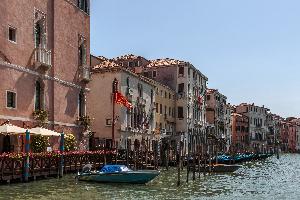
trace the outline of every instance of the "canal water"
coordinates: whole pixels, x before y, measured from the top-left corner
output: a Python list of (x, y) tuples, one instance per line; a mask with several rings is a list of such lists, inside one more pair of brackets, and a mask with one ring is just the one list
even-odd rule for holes
[(249, 199), (253, 200), (262, 199), (300, 199), (300, 154), (283, 154), (279, 160), (274, 156), (264, 161), (251, 162), (243, 164), (243, 167), (234, 173), (224, 174), (214, 174), (198, 177), (193, 182), (191, 176), (189, 183), (186, 183), (186, 170), (181, 178), (182, 182), (180, 187), (176, 187), (177, 179), (176, 169), (172, 169), (168, 171), (162, 171), (162, 174), (152, 182), (146, 185), (105, 184), (81, 182), (76, 183), (73, 175), (67, 175), (61, 179), (54, 178), (45, 180), (41, 180), (24, 184), (20, 184), (0, 185), (0, 199), (26, 199), (57, 200), (82, 199), (86, 200), (93, 199), (157, 199), (161, 200), (166, 199), (219, 199), (223, 200), (230, 199)]

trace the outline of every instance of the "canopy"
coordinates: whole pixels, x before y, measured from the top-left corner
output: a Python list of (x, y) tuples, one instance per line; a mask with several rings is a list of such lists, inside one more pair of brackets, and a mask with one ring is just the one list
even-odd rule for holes
[(35, 127), (37, 128), (33, 128), (29, 130), (31, 132), (29, 133), (38, 134), (44, 136), (61, 136), (61, 134), (51, 130), (45, 128), (39, 127)]
[(5, 124), (1, 126), (0, 127), (0, 133), (9, 133), (16, 134), (25, 133), (26, 131), (26, 129), (10, 124)]

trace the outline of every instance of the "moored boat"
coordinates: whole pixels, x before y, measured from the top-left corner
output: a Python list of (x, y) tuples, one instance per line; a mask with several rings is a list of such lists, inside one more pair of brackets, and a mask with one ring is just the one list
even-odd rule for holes
[[(233, 172), (237, 170), (242, 166), (240, 165), (234, 165), (218, 164), (214, 164), (216, 165), (212, 165), (210, 169), (210, 166), (208, 165), (205, 167), (200, 167), (200, 172), (212, 172), (220, 173)], [(211, 171), (210, 170), (211, 168)]]
[(78, 180), (83, 181), (89, 181), (107, 183), (125, 183), (140, 184), (144, 184), (151, 181), (152, 180), (157, 176), (161, 173), (160, 172), (156, 170), (142, 170), (134, 171), (130, 169), (124, 165), (106, 165), (99, 171), (86, 171), (86, 170), (82, 172), (77, 175)]

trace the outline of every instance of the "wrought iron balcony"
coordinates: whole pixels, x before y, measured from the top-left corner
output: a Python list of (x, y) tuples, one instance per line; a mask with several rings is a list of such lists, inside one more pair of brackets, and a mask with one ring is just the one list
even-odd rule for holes
[(50, 69), (52, 65), (51, 56), (51, 50), (48, 50), (44, 48), (36, 48), (34, 51), (34, 63), (36, 67), (37, 68), (43, 70), (45, 72), (46, 72)]
[(91, 80), (90, 67), (86, 65), (82, 65), (84, 66), (80, 66), (79, 69), (79, 75), (80, 81), (87, 82), (89, 82)]

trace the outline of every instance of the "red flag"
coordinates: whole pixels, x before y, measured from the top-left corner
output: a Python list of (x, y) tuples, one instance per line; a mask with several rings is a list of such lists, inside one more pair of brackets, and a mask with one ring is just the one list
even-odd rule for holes
[(129, 109), (131, 109), (133, 107), (131, 103), (127, 100), (125, 96), (123, 96), (120, 92), (116, 92), (115, 95), (115, 102), (116, 104), (120, 104), (124, 106)]

